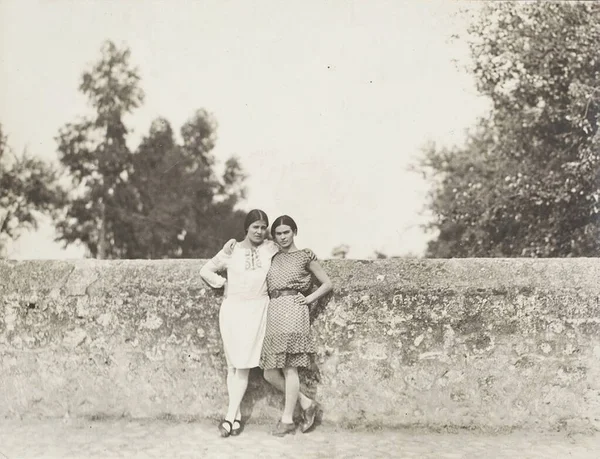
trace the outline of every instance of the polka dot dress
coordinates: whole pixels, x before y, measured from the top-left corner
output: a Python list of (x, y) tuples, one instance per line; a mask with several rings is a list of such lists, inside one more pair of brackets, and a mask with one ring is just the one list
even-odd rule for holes
[[(262, 369), (268, 369), (290, 367), (310, 367), (310, 354), (316, 353), (316, 347), (310, 333), (309, 311), (308, 306), (296, 303), (294, 295), (288, 295), (271, 298), (268, 308), (266, 333), (261, 354), (260, 365)], [(267, 276), (267, 283), (270, 296), (276, 290), (283, 290), (292, 289), (307, 295), (311, 286), (312, 278), (308, 266), (317, 257), (310, 249), (305, 249), (287, 253), (283, 252), (278, 253), (273, 257), (270, 269)]]

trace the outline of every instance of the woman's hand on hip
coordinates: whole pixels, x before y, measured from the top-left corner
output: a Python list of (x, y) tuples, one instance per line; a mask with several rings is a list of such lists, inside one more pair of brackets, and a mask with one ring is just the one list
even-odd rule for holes
[(294, 299), (297, 304), (305, 305), (309, 304), (308, 303), (305, 296), (301, 293), (298, 293), (294, 298)]

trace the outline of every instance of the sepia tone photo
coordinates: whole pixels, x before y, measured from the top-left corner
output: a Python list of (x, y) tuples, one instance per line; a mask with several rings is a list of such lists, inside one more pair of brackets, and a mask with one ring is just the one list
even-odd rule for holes
[(600, 1), (312, 0), (302, 2), (267, 0), (0, 0), (0, 459), (43, 458), (600, 458)]

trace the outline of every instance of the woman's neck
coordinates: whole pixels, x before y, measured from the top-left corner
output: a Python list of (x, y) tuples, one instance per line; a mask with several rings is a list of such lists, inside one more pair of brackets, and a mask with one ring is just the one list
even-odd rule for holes
[(281, 248), (280, 246), (280, 251), (286, 253), (294, 252), (298, 250), (294, 243), (292, 243), (289, 247), (285, 248)]
[(262, 243), (262, 242), (257, 244), (257, 243), (252, 242), (247, 236), (243, 241), (242, 244), (244, 247), (249, 248), (256, 248), (263, 244)]

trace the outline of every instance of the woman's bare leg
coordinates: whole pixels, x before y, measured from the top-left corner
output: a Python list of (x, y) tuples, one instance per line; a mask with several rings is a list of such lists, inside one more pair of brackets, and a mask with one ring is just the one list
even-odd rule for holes
[(299, 392), (299, 380), (297, 368), (293, 367), (287, 367), (282, 370), (285, 378), (285, 403), (281, 421), (286, 424), (293, 423), (293, 416), (296, 404), (298, 402)]
[[(279, 369), (268, 369), (264, 370), (264, 379), (273, 386), (280, 391), (285, 393), (286, 389), (286, 380), (283, 375), (282, 371)], [(312, 404), (312, 400), (300, 391), (298, 397), (301, 406), (304, 411)]]

